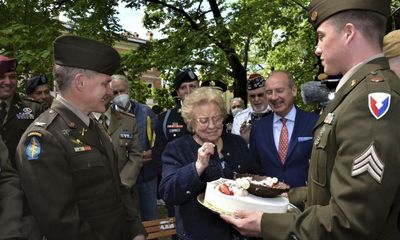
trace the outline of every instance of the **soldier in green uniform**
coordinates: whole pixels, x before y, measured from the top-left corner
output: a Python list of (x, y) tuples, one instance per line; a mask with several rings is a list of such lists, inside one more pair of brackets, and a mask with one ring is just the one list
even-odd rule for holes
[(9, 158), (13, 167), (15, 168), (15, 150), (22, 135), (27, 128), (40, 113), (43, 112), (43, 108), (38, 101), (21, 98), (16, 91), (17, 87), (17, 78), (16, 69), (17, 63), (15, 59), (0, 55), (0, 135), (2, 135), (4, 143), (5, 143), (9, 152)]
[(8, 152), (6, 147), (3, 142), (0, 135), (0, 210), (0, 224), (1, 228), (0, 235), (0, 239), (22, 239), (22, 191), (20, 188), (20, 184), (18, 176), (15, 170), (11, 167), (8, 156)]
[(315, 53), (320, 57), (326, 73), (330, 75), (344, 75), (336, 90), (335, 99), (329, 103), (317, 122), (314, 132), (314, 142), (309, 170), (308, 185), (305, 189), (296, 189), (288, 194), (291, 201), (298, 195), (306, 196), (304, 212), (299, 215), (291, 214), (264, 214), (253, 212), (237, 212), (235, 217), (221, 216), (238, 228), (241, 233), (248, 235), (261, 236), (265, 239), (338, 239), (342, 240), (369, 239), (400, 239), (399, 215), (400, 211), (400, 132), (395, 128), (400, 118), (400, 80), (389, 68), (388, 60), (382, 55), (382, 46), (386, 23), (386, 18), (390, 13), (390, 0), (313, 0), (309, 7), (309, 17), (318, 34), (318, 43)]
[(55, 62), (53, 73), (59, 92), (51, 107), (38, 117), (29, 127), (23, 135), (17, 149), (17, 168), (21, 178), (22, 186), (33, 214), (48, 240), (70, 240), (74, 239), (87, 240), (125, 240), (138, 239), (134, 227), (136, 216), (130, 207), (132, 203), (132, 199), (127, 188), (122, 186), (119, 174), (116, 157), (113, 150), (113, 146), (109, 138), (89, 116), (90, 112), (105, 112), (112, 93), (110, 86), (111, 76), (120, 65), (120, 56), (113, 48), (103, 43), (86, 38), (70, 35), (64, 35), (54, 40), (54, 58)]
[(106, 112), (102, 114), (95, 113), (94, 115), (104, 130), (110, 137), (117, 155), (118, 163), (118, 168), (120, 173), (121, 183), (131, 192), (134, 204), (131, 206), (136, 215), (135, 227), (136, 231), (143, 234), (143, 239), (146, 232), (141, 222), (138, 193), (136, 183), (137, 178), (143, 165), (143, 160), (142, 155), (143, 151), (139, 141), (139, 137), (135, 115), (127, 112), (117, 110), (113, 107), (110, 106)]

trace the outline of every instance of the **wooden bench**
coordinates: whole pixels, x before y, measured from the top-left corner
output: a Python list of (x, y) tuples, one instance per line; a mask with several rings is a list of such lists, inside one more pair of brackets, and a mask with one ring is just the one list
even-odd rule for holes
[(174, 217), (172, 218), (165, 218), (147, 221), (142, 222), (145, 229), (147, 233), (148, 234), (147, 239), (155, 239), (161, 237), (171, 236), (176, 234), (176, 228), (175, 219)]

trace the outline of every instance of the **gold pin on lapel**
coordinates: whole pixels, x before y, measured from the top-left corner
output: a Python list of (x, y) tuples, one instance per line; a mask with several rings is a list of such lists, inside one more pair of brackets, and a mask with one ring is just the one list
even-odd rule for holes
[(355, 84), (356, 86), (357, 80), (353, 80), (355, 79), (351, 80), (351, 86), (352, 88)]
[(82, 128), (81, 131), (80, 131), (82, 136), (84, 136), (87, 131), (87, 129), (86, 128)]

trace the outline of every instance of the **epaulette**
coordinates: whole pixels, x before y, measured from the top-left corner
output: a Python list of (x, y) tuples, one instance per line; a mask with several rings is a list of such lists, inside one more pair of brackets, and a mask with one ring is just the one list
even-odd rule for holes
[(37, 118), (36, 118), (32, 124), (32, 126), (41, 128), (45, 129), (51, 124), (58, 114), (57, 112), (51, 109), (48, 109)]
[(116, 109), (116, 111), (122, 114), (135, 118), (135, 114), (128, 112), (118, 109)]
[(26, 97), (25, 96), (22, 100), (22, 101), (27, 102), (41, 104), (40, 102), (34, 99)]
[(378, 92), (378, 91), (390, 93), (390, 89), (389, 82), (385, 80), (385, 78), (383, 74), (380, 70), (375, 70), (377, 71), (372, 71), (366, 76), (366, 80), (369, 93), (370, 92)]

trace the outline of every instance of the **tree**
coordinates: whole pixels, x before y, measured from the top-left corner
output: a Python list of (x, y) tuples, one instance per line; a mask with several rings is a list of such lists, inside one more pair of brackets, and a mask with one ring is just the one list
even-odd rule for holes
[[(111, 43), (121, 38), (120, 32), (122, 31), (122, 27), (118, 23), (115, 7), (118, 3), (118, 0), (91, 1), (81, 0), (65, 1), (67, 0), (51, 1), (2, 0), (0, 3), (0, 20), (2, 24), (0, 27), (0, 54), (2, 54), (16, 58), (18, 61), (18, 67), (17, 72), (23, 75), (19, 78), (23, 80), (31, 75), (45, 73), (51, 80), (52, 60), (52, 43), (56, 37), (67, 32), (89, 37)], [(60, 22), (58, 17), (62, 11), (70, 20), (67, 24)]]
[[(246, 86), (246, 76), (248, 71), (260, 71), (266, 74), (272, 69), (278, 67), (283, 69), (292, 70), (285, 65), (290, 62), (291, 66), (299, 68), (303, 63), (311, 66), (299, 72), (300, 77), (307, 72), (314, 73), (309, 69), (315, 68), (316, 59), (311, 57), (306, 51), (313, 45), (313, 36), (309, 33), (311, 29), (306, 22), (307, 17), (305, 7), (308, 1), (303, 0), (293, 1), (278, 0), (274, 1), (252, 0), (226, 1), (204, 0), (182, 0), (178, 1), (162, 0), (123, 0), (128, 6), (134, 8), (146, 6), (144, 23), (147, 28), (161, 28), (162, 33), (168, 37), (162, 40), (150, 42), (133, 53), (131, 58), (141, 63), (130, 63), (133, 67), (142, 70), (151, 66), (162, 70), (172, 80), (177, 69), (185, 67), (196, 67), (204, 79), (221, 79), (228, 83), (234, 81), (233, 87), (234, 95), (247, 99)], [(294, 51), (284, 59), (289, 50), (284, 48), (289, 44), (293, 47)]]

